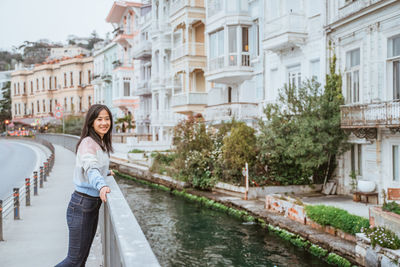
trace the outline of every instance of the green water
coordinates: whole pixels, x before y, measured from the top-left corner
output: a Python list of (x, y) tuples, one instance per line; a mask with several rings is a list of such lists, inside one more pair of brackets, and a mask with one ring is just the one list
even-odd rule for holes
[(202, 207), (198, 203), (193, 203), (164, 191), (154, 189), (138, 183), (120, 179), (118, 183), (162, 267), (163, 266), (275, 266), (327, 266), (327, 263), (296, 247), (263, 229), (258, 224), (245, 223), (226, 214)]

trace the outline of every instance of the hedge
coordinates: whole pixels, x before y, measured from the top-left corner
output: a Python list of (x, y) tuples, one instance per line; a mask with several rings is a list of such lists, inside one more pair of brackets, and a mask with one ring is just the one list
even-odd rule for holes
[(369, 228), (369, 220), (365, 218), (355, 215), (353, 215), (342, 209), (330, 206), (320, 205), (308, 205), (305, 209), (308, 218), (319, 224), (323, 226), (329, 225), (350, 234), (354, 235), (361, 232), (361, 228)]

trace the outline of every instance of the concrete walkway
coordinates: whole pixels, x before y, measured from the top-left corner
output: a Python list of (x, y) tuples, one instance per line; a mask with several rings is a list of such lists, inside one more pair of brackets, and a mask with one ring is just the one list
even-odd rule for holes
[[(66, 220), (66, 209), (74, 188), (72, 181), (72, 175), (75, 162), (75, 155), (70, 151), (62, 147), (55, 145), (55, 151), (56, 155), (54, 167), (43, 188), (39, 188), (39, 196), (33, 196), (33, 188), (31, 191), (31, 207), (25, 207), (25, 201), (21, 202), (20, 220), (14, 221), (11, 213), (3, 222), (3, 232), (5, 241), (0, 243), (0, 265), (13, 267), (26, 266), (54, 266), (63, 259), (65, 258), (68, 247), (68, 230)], [(86, 265), (90, 267), (101, 266), (101, 247), (99, 234), (97, 233), (93, 246)]]

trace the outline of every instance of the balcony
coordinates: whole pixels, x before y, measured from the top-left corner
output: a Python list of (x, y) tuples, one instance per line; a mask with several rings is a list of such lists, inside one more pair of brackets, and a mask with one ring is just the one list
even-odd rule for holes
[(148, 40), (140, 40), (140, 41), (135, 43), (133, 49), (133, 58), (136, 59), (144, 60), (145, 59), (150, 59), (152, 52), (151, 42)]
[(175, 61), (183, 57), (188, 56), (199, 56), (204, 57), (206, 56), (205, 51), (204, 43), (199, 43), (192, 42), (188, 43), (185, 43), (173, 49), (172, 54), (171, 61)]
[(231, 121), (234, 118), (240, 121), (255, 121), (259, 116), (259, 111), (258, 104), (254, 103), (249, 103), (237, 102), (235, 103), (227, 103), (209, 106), (206, 107), (205, 112), (205, 120), (212, 123), (219, 123)]
[(137, 124), (146, 124), (150, 123), (150, 112), (146, 112), (142, 110), (136, 110), (134, 114), (134, 118)]
[(264, 49), (269, 50), (273, 52), (277, 52), (281, 51), (286, 50), (293, 47), (301, 47), (305, 43), (307, 36), (306, 18), (304, 15), (296, 14), (288, 14), (272, 21), (266, 22), (265, 27), (265, 33), (264, 37), (263, 44)]
[(186, 93), (182, 93), (175, 95), (172, 96), (172, 103), (171, 105), (174, 112), (183, 114), (187, 115), (195, 113), (202, 113), (207, 103), (207, 93), (199, 92), (184, 92)]
[(367, 104), (345, 105), (341, 107), (341, 127), (344, 128), (382, 128), (380, 127), (396, 128), (400, 127), (400, 100), (393, 100), (391, 101), (383, 102)]
[[(171, 24), (175, 24), (173, 25), (179, 24), (178, 19), (180, 22), (179, 18), (189, 17), (189, 20), (191, 24), (195, 21), (200, 20), (205, 18), (204, 0), (176, 0), (171, 2), (170, 13), (170, 18)], [(201, 11), (203, 12), (198, 12)]]
[(124, 46), (128, 46), (130, 42), (133, 38), (133, 34), (125, 30), (119, 28), (115, 30), (114, 37), (113, 41), (120, 44), (120, 45)]
[(240, 53), (231, 53), (228, 55), (223, 56), (212, 59), (209, 60), (208, 68), (208, 72), (205, 73), (206, 80), (209, 82), (221, 83), (226, 84), (237, 84), (249, 79), (253, 76), (253, 68), (250, 64), (250, 54), (247, 52)]
[(142, 81), (137, 84), (137, 88), (134, 92), (134, 95), (137, 96), (151, 95), (151, 89), (148, 81)]

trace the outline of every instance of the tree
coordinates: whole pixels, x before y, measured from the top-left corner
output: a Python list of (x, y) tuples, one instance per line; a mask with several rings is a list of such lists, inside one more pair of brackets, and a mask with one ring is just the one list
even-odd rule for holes
[(343, 103), (343, 98), (341, 92), (341, 75), (336, 73), (336, 59), (334, 55), (330, 62), (330, 72), (326, 77), (325, 91), (321, 92), (320, 85), (314, 80), (308, 80), (299, 88), (285, 86), (279, 95), (277, 103), (267, 105), (265, 112), (268, 122), (260, 122), (260, 132), (258, 143), (261, 152), (259, 159), (261, 163), (268, 166), (268, 178), (282, 184), (303, 184), (321, 182), (331, 177), (336, 166), (336, 156), (347, 149), (346, 141), (348, 136), (340, 127), (340, 107)]
[(11, 82), (7, 82), (3, 87), (1, 90), (1, 93), (3, 97), (4, 98), (0, 100), (0, 124), (2, 128), (2, 132), (3, 131), (5, 130), (4, 121), (7, 120), (11, 120)]

